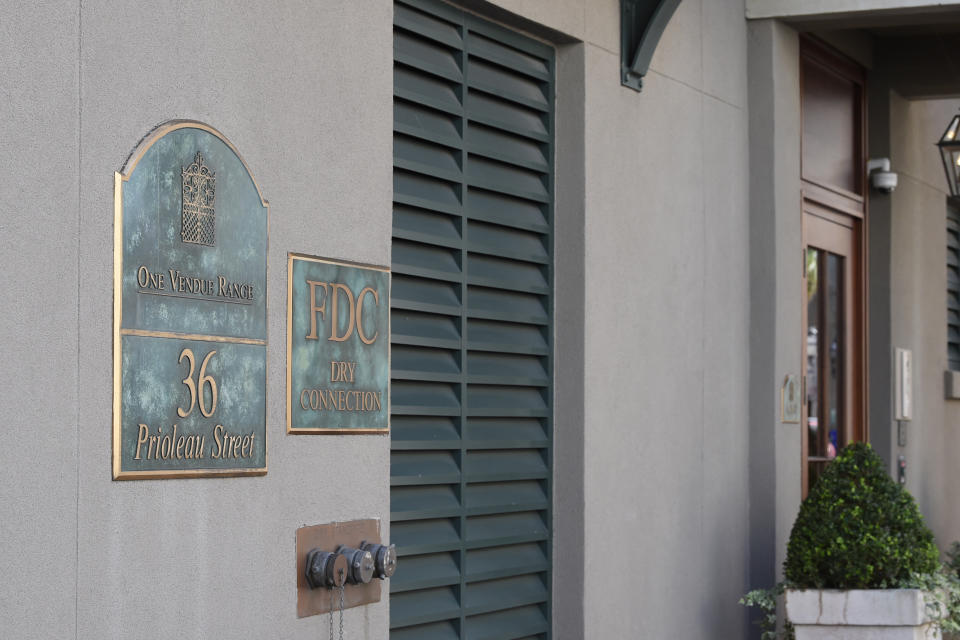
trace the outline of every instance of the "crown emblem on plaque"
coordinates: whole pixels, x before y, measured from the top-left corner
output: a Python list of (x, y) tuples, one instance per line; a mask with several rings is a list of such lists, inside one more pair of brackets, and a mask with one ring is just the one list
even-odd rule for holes
[(204, 162), (202, 155), (198, 150), (193, 163), (186, 167), (182, 167), (182, 219), (181, 238), (183, 242), (215, 246), (215, 174)]

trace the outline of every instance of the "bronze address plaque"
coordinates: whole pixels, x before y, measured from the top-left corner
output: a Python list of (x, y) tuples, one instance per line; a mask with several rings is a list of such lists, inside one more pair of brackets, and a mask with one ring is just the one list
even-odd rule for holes
[(267, 472), (266, 421), (266, 283), (268, 206), (241, 157), (224, 136), (207, 124), (174, 120), (158, 127), (139, 144), (115, 178), (113, 478), (120, 479), (261, 475)]
[(287, 378), (287, 427), (289, 433), (383, 433), (389, 430), (389, 272), (386, 268), (358, 265), (290, 253), (288, 261)]

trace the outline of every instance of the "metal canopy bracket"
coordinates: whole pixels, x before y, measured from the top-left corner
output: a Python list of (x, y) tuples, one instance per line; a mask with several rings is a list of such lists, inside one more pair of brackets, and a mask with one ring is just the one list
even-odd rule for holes
[(643, 85), (643, 79), (647, 72), (656, 47), (665, 29), (681, 0), (620, 0), (621, 12), (621, 78), (622, 84), (639, 92)]

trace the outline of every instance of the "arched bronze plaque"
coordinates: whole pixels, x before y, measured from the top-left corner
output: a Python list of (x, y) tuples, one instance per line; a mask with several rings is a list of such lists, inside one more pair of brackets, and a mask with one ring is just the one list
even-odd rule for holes
[(178, 120), (163, 124), (144, 138), (115, 177), (113, 479), (132, 479), (247, 475), (261, 475), (267, 472), (266, 414), (267, 280), (268, 206), (248, 169), (232, 144), (214, 128), (199, 122)]

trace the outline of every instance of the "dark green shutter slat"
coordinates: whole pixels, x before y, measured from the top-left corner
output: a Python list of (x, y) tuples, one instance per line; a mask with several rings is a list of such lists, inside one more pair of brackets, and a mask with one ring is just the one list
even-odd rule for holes
[(463, 106), (458, 95), (457, 83), (434, 76), (426, 75), (412, 67), (399, 64), (394, 66), (394, 90), (397, 97), (429, 107), (456, 115), (463, 115)]
[(423, 33), (431, 33), (442, 34), (451, 39), (451, 43), (457, 46), (462, 46), (463, 19), (461, 10), (447, 4), (433, 0), (396, 0), (394, 6), (394, 24), (401, 20), (406, 20), (412, 30)]
[(441, 212), (457, 214), (460, 209), (460, 188), (456, 182), (440, 179), (420, 172), (403, 170), (394, 168), (394, 200), (399, 203), (430, 209)]
[(499, 515), (472, 517), (467, 519), (466, 532), (467, 548), (473, 548), (515, 544), (523, 542), (545, 541), (549, 534), (549, 528), (544, 521), (541, 513), (534, 511)]
[(415, 102), (396, 99), (394, 107), (394, 128), (396, 132), (418, 137), (456, 148), (463, 144), (460, 132), (461, 117), (442, 111), (433, 109)]
[(391, 525), (391, 540), (397, 547), (398, 553), (408, 556), (419, 555), (430, 552), (459, 550), (461, 545), (460, 536), (457, 525), (452, 518), (438, 518), (425, 520), (398, 522)]
[(540, 173), (523, 169), (477, 156), (471, 159), (466, 173), (467, 180), (469, 185), (504, 194), (541, 202), (549, 202), (549, 197), (543, 177)]
[(462, 506), (452, 485), (421, 487), (394, 487), (391, 491), (391, 517), (392, 521), (406, 520), (443, 518), (459, 515), (462, 510)]
[(495, 96), (479, 92), (470, 92), (466, 100), (466, 115), (470, 120), (511, 133), (542, 142), (550, 142), (551, 138), (545, 114), (540, 112)]
[(545, 429), (542, 420), (529, 418), (485, 417), (471, 417), (466, 422), (463, 439), (467, 442), (470, 449), (545, 448), (549, 446), (549, 435)]
[(444, 276), (453, 276), (459, 280), (461, 272), (461, 267), (459, 263), (459, 251), (446, 247), (394, 239), (393, 244), (393, 264), (403, 266), (432, 271)]
[(391, 303), (392, 308), (398, 308), (457, 316), (460, 315), (460, 300), (458, 288), (454, 283), (412, 278), (395, 274), (392, 278)]
[(497, 65), (489, 63), (481, 59), (473, 59), (468, 84), (471, 90), (478, 90), (525, 106), (536, 110), (545, 112), (549, 111), (549, 103), (544, 92), (547, 88), (546, 83), (542, 83), (531, 80)]
[(484, 383), (500, 383), (519, 384), (529, 386), (547, 386), (549, 382), (549, 374), (546, 370), (546, 363), (544, 358), (520, 354), (494, 354), (476, 351), (468, 353), (467, 362), (467, 368), (471, 372), (468, 377), (468, 382)]
[(403, 311), (399, 310), (391, 313), (391, 343), (400, 343), (421, 344), (428, 339), (438, 341), (435, 346), (459, 348), (461, 338), (455, 319), (447, 316), (442, 316), (414, 311)]
[(467, 614), (472, 615), (488, 613), (513, 608), (519, 605), (526, 605), (544, 602), (548, 599), (548, 590), (536, 575), (526, 575), (482, 582), (472, 583), (467, 586), (466, 592)]
[(420, 37), (416, 34), (399, 28), (394, 35), (394, 60), (404, 64), (457, 83), (462, 82), (463, 78), (457, 58), (459, 54), (457, 50), (448, 46), (443, 46), (434, 41)]
[(465, 640), (513, 640), (521, 636), (547, 632), (549, 628), (549, 623), (541, 606), (533, 605), (498, 612), (467, 617), (465, 633), (463, 636)]
[(550, 229), (543, 204), (511, 197), (501, 194), (479, 190), (470, 189), (470, 196), (464, 212), (470, 220), (485, 221), (505, 227), (512, 227), (542, 234), (548, 233)]
[(461, 180), (460, 159), (460, 152), (448, 146), (440, 145), (415, 137), (394, 135), (394, 165), (403, 168), (412, 167), (411, 170), (456, 182)]
[(528, 54), (497, 41), (474, 32), (470, 41), (469, 52), (471, 56), (478, 57), (498, 64), (515, 72), (525, 74), (545, 83), (550, 80), (550, 70), (542, 58)]
[(482, 481), (475, 478), (490, 474), (516, 476), (530, 475), (539, 476), (548, 473), (547, 464), (540, 452), (534, 449), (481, 449), (468, 451), (463, 463), (468, 482)]
[(526, 353), (540, 355), (549, 355), (549, 346), (543, 328), (524, 324), (495, 321), (471, 318), (467, 323), (469, 338), (466, 345), (472, 350), (478, 350), (499, 351), (511, 353)]
[(947, 208), (947, 319), (947, 347), (948, 367), (952, 370), (960, 370), (960, 213), (950, 204)]
[(409, 207), (394, 203), (393, 216), (394, 237), (409, 239), (415, 241), (450, 247), (459, 247), (462, 241), (456, 217), (413, 207)]
[(455, 553), (445, 552), (420, 555), (408, 555), (404, 556), (404, 562), (410, 569), (402, 574), (396, 574), (398, 579), (390, 581), (391, 594), (441, 586), (460, 585), (460, 571), (456, 560)]
[(415, 627), (395, 629), (391, 630), (391, 640), (459, 640), (461, 637), (457, 631), (456, 624), (450, 620), (445, 622), (426, 625), (419, 625)]
[(469, 515), (484, 515), (546, 509), (548, 504), (548, 498), (544, 484), (536, 481), (517, 481), (515, 482), (481, 483), (467, 484), (464, 500), (466, 510)]
[[(499, 256), (543, 264), (549, 263), (549, 253), (538, 233), (531, 232), (499, 225), (470, 220), (468, 224), (470, 243), (469, 248), (473, 252)], [(510, 280), (506, 276), (503, 280)]]
[(451, 587), (440, 587), (436, 588), (407, 592), (391, 593), (391, 625), (399, 627), (438, 621), (460, 616), (460, 607), (455, 588)]
[(391, 461), (391, 482), (392, 486), (411, 485), (434, 485), (446, 483), (460, 483), (460, 471), (456, 460), (451, 451), (399, 451), (393, 453)]
[(394, 174), (391, 321), (391, 536), (400, 557), (400, 568), (391, 581), (391, 639), (397, 640), (549, 637), (551, 568), (552, 352), (553, 267), (552, 263), (553, 49), (437, 0), (396, 0), (394, 16)]
[(549, 161), (546, 156), (547, 148), (544, 144), (505, 133), (496, 129), (475, 124), (467, 131), (466, 148), (470, 154), (483, 156), (500, 160), (507, 163), (545, 173), (549, 171)]
[(549, 324), (549, 315), (547, 311), (545, 296), (530, 295), (521, 293), (484, 287), (471, 287), (467, 308), (468, 317), (492, 320), (500, 320), (508, 322), (544, 325)]

